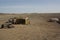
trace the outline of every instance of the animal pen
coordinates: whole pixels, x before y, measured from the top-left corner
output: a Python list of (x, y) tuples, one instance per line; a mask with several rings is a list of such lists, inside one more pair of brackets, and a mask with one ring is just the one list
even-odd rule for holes
[(13, 24), (30, 24), (29, 18), (28, 17), (26, 18), (12, 18), (7, 21)]

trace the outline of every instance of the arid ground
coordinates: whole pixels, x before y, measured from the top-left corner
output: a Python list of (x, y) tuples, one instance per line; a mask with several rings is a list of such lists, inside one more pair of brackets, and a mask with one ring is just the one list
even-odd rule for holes
[(4, 23), (6, 21), (11, 17), (24, 17), (28, 16), (30, 20), (30, 24), (26, 25), (20, 25), (22, 24), (14, 25), (14, 28), (9, 28), (3, 29), (5, 28), (1, 29), (0, 30), (0, 40), (60, 40), (60, 24), (59, 24), (55, 22), (48, 22), (47, 20), (50, 18), (55, 17), (60, 18), (60, 14), (58, 13), (53, 14), (55, 13), (51, 14), (53, 13), (50, 14), (38, 14), (34, 13), (36, 14), (5, 14), (7, 15), (3, 14), (0, 14), (0, 25)]

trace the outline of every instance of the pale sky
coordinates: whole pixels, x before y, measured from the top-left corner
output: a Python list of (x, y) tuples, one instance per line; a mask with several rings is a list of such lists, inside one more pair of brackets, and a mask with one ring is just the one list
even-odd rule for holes
[(54, 12), (52, 13), (60, 12), (60, 0), (0, 0), (0, 13), (36, 13), (34, 12), (39, 13), (51, 13)]

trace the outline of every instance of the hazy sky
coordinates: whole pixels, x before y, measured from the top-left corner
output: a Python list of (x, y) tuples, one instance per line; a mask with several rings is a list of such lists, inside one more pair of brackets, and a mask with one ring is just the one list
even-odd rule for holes
[(5, 12), (10, 13), (23, 13), (26, 12), (24, 13), (28, 12), (30, 13), (31, 12), (37, 12), (42, 13), (46, 12), (44, 13), (49, 12), (60, 12), (60, 0), (0, 0), (0, 12), (3, 13), (1, 12), (5, 13), (3, 12), (7, 13)]

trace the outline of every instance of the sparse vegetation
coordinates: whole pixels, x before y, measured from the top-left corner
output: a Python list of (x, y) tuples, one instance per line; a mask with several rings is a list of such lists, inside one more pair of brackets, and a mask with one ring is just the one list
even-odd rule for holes
[(0, 24), (2, 24), (11, 17), (18, 17), (19, 16), (24, 17), (29, 16), (30, 20), (30, 25), (21, 25), (17, 24), (19, 25), (14, 25), (15, 27), (11, 29), (0, 29), (0, 40), (60, 40), (60, 24), (52, 22), (51, 24), (51, 22), (47, 22), (48, 19), (54, 17), (55, 17), (59, 18), (60, 16), (60, 14), (58, 13), (53, 14), (55, 13), (51, 14), (53, 13), (50, 14), (38, 14), (34, 13), (36, 14), (19, 14), (11, 15), (13, 14), (0, 15), (1, 18), (5, 20), (0, 21)]

